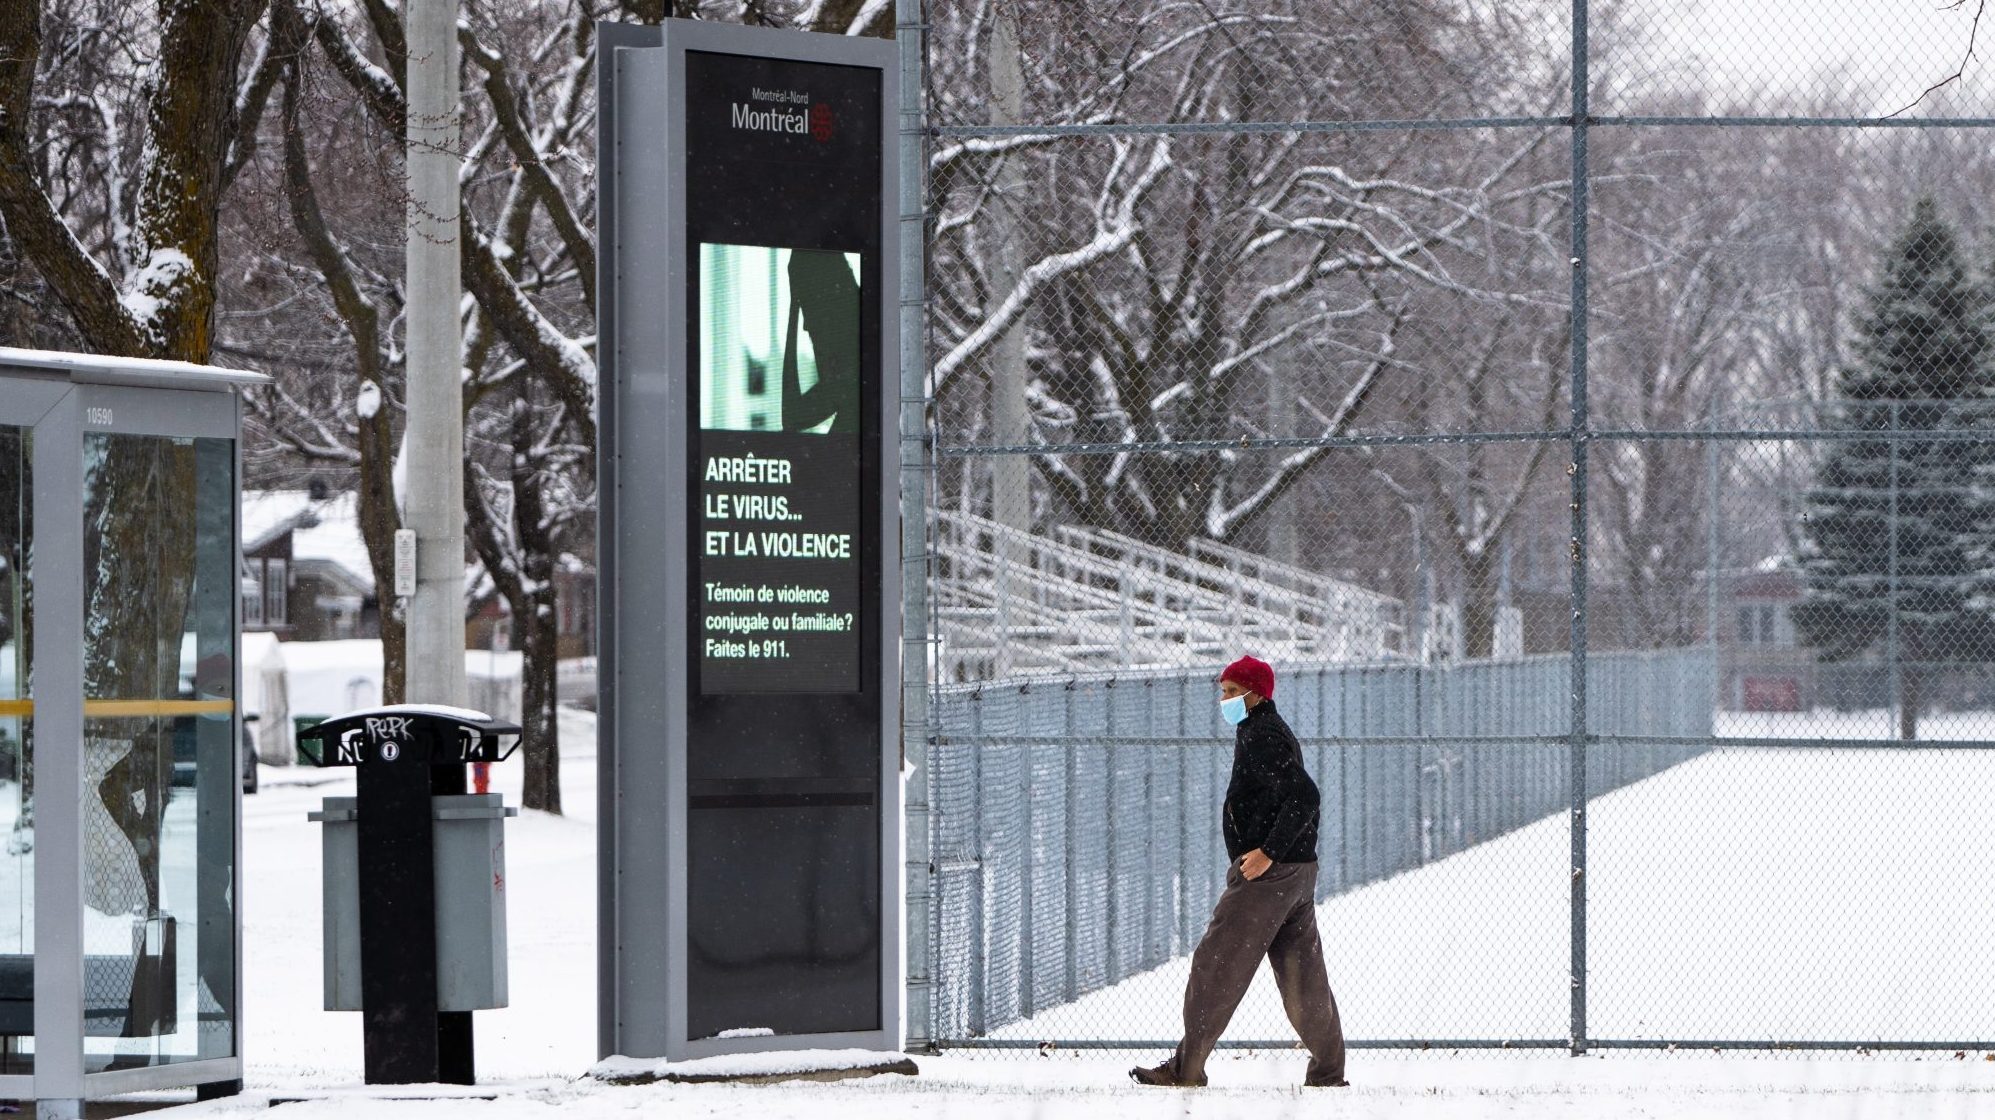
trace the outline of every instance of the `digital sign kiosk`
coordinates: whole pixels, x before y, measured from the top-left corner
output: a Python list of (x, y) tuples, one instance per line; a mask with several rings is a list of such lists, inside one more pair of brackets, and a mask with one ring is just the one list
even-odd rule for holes
[(895, 50), (890, 42), (674, 20), (656, 28), (601, 24), (599, 545), (601, 1051), (673, 1059), (773, 1048), (899, 1048), (901, 983), (898, 683), (898, 479), (893, 454), (897, 404), (887, 363), (894, 339), (892, 235)]

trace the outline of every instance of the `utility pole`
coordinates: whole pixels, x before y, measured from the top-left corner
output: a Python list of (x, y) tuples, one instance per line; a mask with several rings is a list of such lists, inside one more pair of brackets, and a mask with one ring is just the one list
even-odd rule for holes
[[(994, 621), (997, 656), (995, 675), (1002, 679), (1014, 673), (1013, 631), (1017, 623), (1010, 610), (1015, 599), (1030, 593), (1029, 553), (1024, 536), (1031, 528), (1029, 461), (1022, 455), (991, 456), (992, 518), (1004, 531), (995, 542)], [(1025, 330), (1021, 316), (991, 347), (991, 388), (994, 437), (1001, 444), (1028, 443), (1028, 421), (1025, 404), (1028, 382)], [(1021, 156), (1001, 156), (996, 209), (998, 289), (991, 302), (1000, 304), (1022, 282), (1025, 196), (1030, 189)], [(1023, 114), (1023, 74), (1015, 12), (1000, 11), (994, 21), (989, 60), (993, 124), (1018, 124)]]
[(404, 451), (406, 524), (415, 531), (417, 582), (407, 615), (407, 701), (462, 706), (466, 701), (463, 602), (463, 452), (461, 366), (459, 201), (460, 129), (456, 0), (413, 0), (405, 7), (408, 36), (407, 82), (409, 107), (406, 156), (409, 191), (407, 245), (407, 359), (409, 415)]

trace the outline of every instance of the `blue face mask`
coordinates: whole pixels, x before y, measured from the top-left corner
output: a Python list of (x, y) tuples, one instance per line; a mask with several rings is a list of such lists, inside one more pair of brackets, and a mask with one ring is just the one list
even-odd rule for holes
[(1223, 717), (1233, 724), (1241, 724), (1247, 716), (1247, 708), (1244, 696), (1237, 696), (1220, 701), (1220, 710)]

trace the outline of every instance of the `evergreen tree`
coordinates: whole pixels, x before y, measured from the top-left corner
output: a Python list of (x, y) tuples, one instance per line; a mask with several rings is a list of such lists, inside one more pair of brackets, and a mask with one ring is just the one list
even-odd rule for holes
[(1842, 660), (1873, 650), (1898, 660), (1899, 737), (1915, 739), (1924, 693), (1937, 662), (1985, 659), (1995, 646), (1981, 602), (1992, 588), (1975, 556), (1978, 515), (1969, 482), (1988, 455), (1973, 442), (1933, 438), (1929, 434), (1976, 427), (1979, 402), (1988, 396), (1990, 348), (1980, 295), (1969, 278), (1954, 234), (1930, 197), (1916, 202), (1909, 222), (1890, 247), (1855, 325), (1852, 365), (1839, 373), (1839, 401), (1825, 419), (1830, 426), (1885, 434), (1886, 438), (1837, 441), (1828, 451), (1805, 503), (1802, 562), (1805, 591), (1792, 616), (1800, 634), (1828, 660)]

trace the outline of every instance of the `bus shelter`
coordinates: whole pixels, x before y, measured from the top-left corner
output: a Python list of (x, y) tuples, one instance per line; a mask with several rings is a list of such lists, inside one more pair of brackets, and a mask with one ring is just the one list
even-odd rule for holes
[(36, 1099), (42, 1117), (76, 1117), (85, 1099), (192, 1085), (206, 1098), (240, 1088), (240, 810), (239, 609), (244, 592), (238, 552), (239, 390), (266, 380), (259, 375), (189, 365), (0, 348), (0, 1098)]

